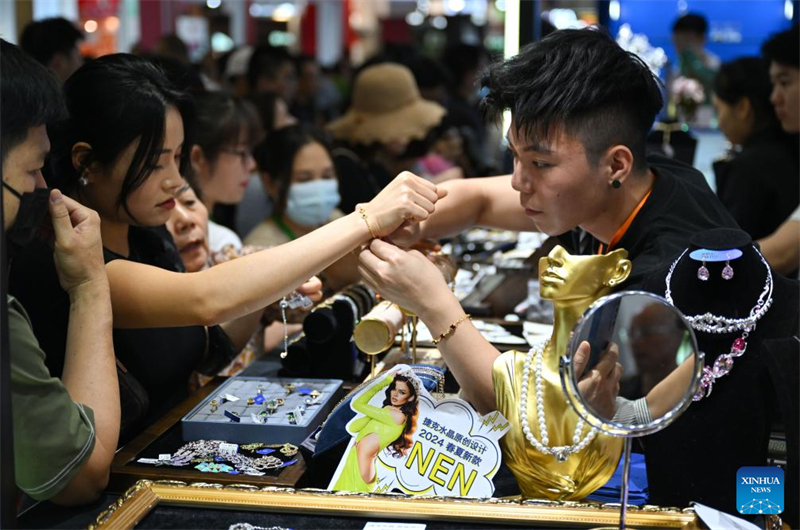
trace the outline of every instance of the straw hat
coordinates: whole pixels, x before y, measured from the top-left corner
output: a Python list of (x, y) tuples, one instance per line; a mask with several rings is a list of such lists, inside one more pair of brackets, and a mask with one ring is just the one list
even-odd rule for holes
[(351, 109), (344, 115), (327, 126), (335, 138), (356, 144), (387, 143), (394, 141), (407, 141), (424, 138), (431, 130), (440, 123), (446, 111), (441, 105), (422, 99), (412, 73), (407, 67), (392, 63), (384, 63), (365, 68), (355, 81)]

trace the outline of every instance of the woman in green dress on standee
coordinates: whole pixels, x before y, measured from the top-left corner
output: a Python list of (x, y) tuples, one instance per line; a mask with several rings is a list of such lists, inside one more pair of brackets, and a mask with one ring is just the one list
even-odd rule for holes
[[(380, 452), (388, 447), (394, 457), (400, 458), (404, 456), (412, 444), (412, 435), (416, 428), (418, 409), (419, 390), (417, 381), (401, 373), (395, 373), (387, 375), (351, 402), (352, 409), (364, 415), (350, 421), (347, 426), (347, 431), (356, 436), (356, 443), (349, 451), (343, 470), (333, 489), (358, 492), (371, 492), (375, 490), (377, 474), (375, 467), (375, 459)], [(382, 407), (370, 405), (368, 401), (385, 388), (385, 399)]]

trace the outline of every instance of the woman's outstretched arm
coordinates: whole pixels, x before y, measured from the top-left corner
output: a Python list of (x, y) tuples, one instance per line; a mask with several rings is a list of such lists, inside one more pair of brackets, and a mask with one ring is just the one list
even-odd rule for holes
[(191, 274), (176, 273), (126, 260), (114, 260), (106, 266), (110, 285), (115, 327), (129, 328), (146, 327), (168, 327), (194, 325), (213, 325), (243, 316), (265, 307), (300, 285), (312, 276), (375, 236), (386, 236), (405, 222), (417, 222), (427, 218), (433, 211), (437, 202), (446, 193), (429, 182), (408, 173), (399, 176), (374, 199), (362, 206), (367, 216), (367, 223), (356, 211), (289, 243), (239, 258), (204, 271)]

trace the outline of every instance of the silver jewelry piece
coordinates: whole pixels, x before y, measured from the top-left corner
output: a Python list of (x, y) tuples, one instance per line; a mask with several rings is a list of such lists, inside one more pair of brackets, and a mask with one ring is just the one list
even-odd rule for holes
[[(725, 333), (742, 332), (741, 336), (734, 341), (729, 352), (721, 355), (716, 359), (712, 367), (704, 366), (700, 387), (693, 397), (693, 401), (698, 401), (710, 395), (716, 380), (725, 376), (733, 369), (735, 360), (744, 355), (747, 347), (747, 339), (756, 326), (757, 321), (767, 312), (772, 303), (773, 281), (770, 266), (757, 248), (753, 247), (767, 270), (767, 278), (765, 286), (747, 318), (737, 319), (718, 316), (708, 313), (702, 315), (686, 316), (692, 328), (698, 331), (721, 334)], [(670, 267), (666, 280), (666, 288), (665, 297), (670, 304), (675, 306), (671, 293), (671, 277), (678, 262), (688, 250), (687, 248)], [(723, 269), (723, 278), (727, 280), (725, 273)], [(732, 269), (730, 273), (731, 279), (733, 275)]]
[(88, 178), (84, 175), (83, 175), (78, 178), (78, 184), (82, 187), (86, 187), (88, 184)]
[(279, 304), (281, 311), (283, 327), (284, 339), (284, 348), (280, 355), (282, 359), (286, 358), (288, 355), (288, 328), (287, 321), (286, 310), (289, 306), (289, 304), (286, 297), (283, 297)]
[[(741, 331), (752, 332), (755, 328), (757, 321), (764, 316), (772, 304), (773, 280), (770, 267), (766, 260), (757, 248), (753, 247), (767, 270), (767, 277), (765, 285), (755, 305), (751, 310), (749, 316), (745, 318), (730, 318), (707, 313), (700, 315), (685, 316), (694, 330), (719, 334)], [(671, 293), (671, 278), (676, 267), (688, 250), (687, 248), (671, 265), (665, 281), (666, 285), (665, 298), (671, 305), (675, 306)]]
[[(219, 449), (222, 442), (218, 440), (205, 441), (201, 440), (186, 444), (176, 451), (169, 460), (162, 461), (159, 465), (182, 466), (188, 465), (195, 459), (212, 459), (216, 456), (221, 456)], [(252, 458), (239, 453), (232, 455), (228, 454), (224, 455), (225, 460), (230, 461), (238, 471), (248, 474), (263, 474), (261, 471), (283, 467), (283, 461), (278, 457), (267, 455), (257, 458)]]

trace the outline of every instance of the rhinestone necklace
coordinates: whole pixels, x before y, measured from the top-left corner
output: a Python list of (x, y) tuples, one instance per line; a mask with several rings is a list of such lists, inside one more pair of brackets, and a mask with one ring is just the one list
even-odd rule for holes
[[(520, 416), (524, 434), (529, 443), (537, 450), (543, 454), (552, 455), (560, 462), (564, 462), (573, 454), (581, 451), (590, 443), (597, 433), (597, 429), (591, 428), (581, 440), (581, 436), (585, 422), (579, 418), (573, 434), (573, 445), (565, 446), (550, 446), (546, 422), (544, 403), (544, 391), (542, 377), (544, 351), (549, 343), (549, 339), (529, 350), (523, 366), (521, 400), (520, 407)], [(536, 401), (541, 442), (534, 436), (530, 428), (527, 414), (528, 386), (531, 364), (534, 356), (537, 357), (534, 369)]]
[[(765, 286), (747, 318), (737, 319), (724, 317), (706, 313), (702, 315), (686, 316), (692, 328), (698, 331), (720, 334), (742, 331), (741, 335), (733, 341), (729, 352), (718, 356), (712, 367), (704, 366), (699, 388), (693, 397), (693, 401), (699, 401), (711, 395), (715, 381), (729, 373), (733, 368), (735, 359), (741, 357), (746, 352), (749, 333), (755, 329), (757, 321), (767, 312), (772, 303), (773, 281), (770, 267), (763, 256), (756, 247), (753, 247), (767, 270), (767, 278)], [(670, 304), (675, 306), (671, 293), (671, 278), (677, 264), (688, 250), (687, 248), (670, 267), (666, 280), (666, 288), (665, 297)]]
[[(773, 280), (770, 267), (757, 248), (753, 247), (767, 270), (767, 280), (755, 306), (751, 310), (749, 316), (745, 318), (729, 318), (706, 313), (702, 315), (686, 316), (686, 318), (695, 330), (710, 333), (728, 333), (745, 330), (750, 331), (755, 328), (756, 323), (767, 311), (772, 303)], [(675, 306), (671, 293), (671, 279), (676, 266), (689, 249), (686, 249), (671, 265), (665, 281), (666, 285), (665, 297), (670, 304)]]

